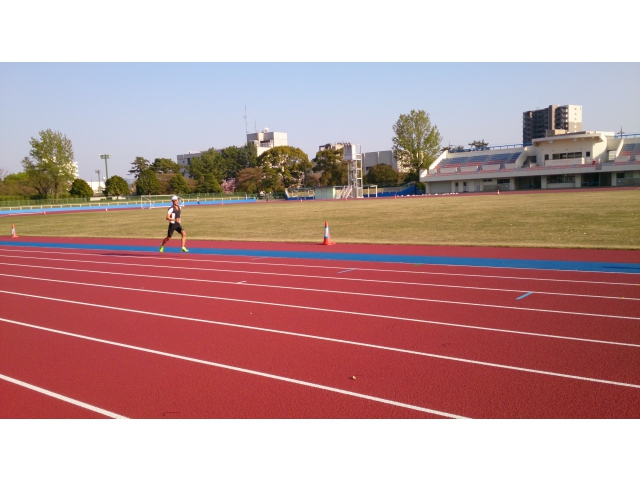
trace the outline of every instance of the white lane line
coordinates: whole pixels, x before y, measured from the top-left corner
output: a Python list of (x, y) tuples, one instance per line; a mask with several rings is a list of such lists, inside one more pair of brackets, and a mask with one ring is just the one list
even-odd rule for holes
[[(286, 331), (254, 326), (237, 324), (169, 314), (151, 312), (91, 303), (12, 292), (7, 292), (0, 290), (0, 293), (7, 293), (27, 297), (85, 306), (164, 318), (184, 320), (194, 322), (277, 334), (356, 346), (420, 356), (440, 359), (510, 370), (581, 380), (627, 387), (640, 388), (640, 385), (623, 383), (607, 380), (597, 379), (541, 370), (537, 370), (514, 366), (447, 356), (418, 351), (341, 339)], [(538, 335), (557, 339), (578, 340), (596, 343), (614, 344), (621, 346), (640, 347), (640, 345), (630, 344), (617, 344), (609, 342), (579, 339), (549, 335)]]
[[(353, 270), (380, 273), (401, 273), (423, 275), (435, 275), (468, 277), (518, 280), (594, 284), (613, 285), (640, 286), (638, 283), (611, 282), (584, 280), (561, 279), (534, 277), (488, 275), (461, 273), (418, 271), (412, 270), (378, 269), (357, 267)], [(200, 264), (211, 263), (257, 265), (249, 261), (217, 260), (208, 258), (196, 259), (174, 256), (163, 256), (162, 261), (165, 266), (168, 260), (177, 263), (196, 262)], [(50, 249), (44, 250), (4, 249), (0, 246), (0, 251), (8, 251), (12, 252), (19, 251), (30, 253), (42, 253), (73, 256), (95, 256), (103, 258), (105, 253), (97, 253), (65, 252), (58, 251), (50, 253)], [(302, 268), (335, 270), (344, 268), (344, 266), (330, 266), (306, 264), (272, 263), (260, 262), (260, 266), (276, 266)], [(158, 256), (141, 254), (138, 256), (152, 260), (158, 260)], [(594, 272), (603, 275), (615, 275), (619, 272)], [(128, 255), (108, 254), (113, 257), (132, 258)], [(593, 272), (570, 271), (574, 273), (595, 273)], [(638, 275), (634, 273), (620, 272), (628, 275)], [(484, 267), (467, 267), (471, 268), (486, 268)], [(463, 268), (465, 266), (451, 266)], [(501, 268), (499, 267), (485, 267), (489, 268)], [(563, 269), (557, 272), (565, 272)]]
[(63, 401), (101, 414), (114, 419), (127, 419), (127, 417), (100, 408), (74, 399), (28, 383), (0, 374), (0, 379), (1, 379), (32, 390)]
[[(306, 306), (232, 298), (163, 291), (128, 287), (61, 280), (5, 274), (0, 274), (0, 276), (47, 282), (69, 284), (147, 293), (155, 293), (163, 295), (170, 295), (215, 300), (271, 306), (343, 314), (398, 320), (430, 324), (508, 333), (585, 341), (630, 346), (637, 346), (634, 344), (628, 344), (598, 340), (576, 338), (550, 335), (530, 332), (525, 332), (442, 322), (371, 313), (312, 307)], [(597, 314), (585, 314), (578, 312), (573, 312), (546, 310), (540, 310), (522, 307), (507, 307), (495, 306), (493, 307), (538, 312), (600, 317), (622, 319), (640, 320), (640, 318)], [(1, 290), (0, 293), (17, 294), (19, 293)], [(475, 305), (491, 307), (493, 305)]]
[[(185, 320), (195, 322), (264, 332), (298, 337), (375, 349), (414, 355), (425, 357), (502, 369), (571, 379), (640, 389), (640, 385), (619, 382), (547, 371), (481, 361), (417, 351), (399, 348), (340, 339), (258, 327), (201, 319), (190, 317), (166, 314), (116, 307), (45, 297), (34, 295), (16, 293), (16, 295), (92, 307), (158, 317)], [(21, 323), (16, 321), (0, 318), (0, 321), (6, 321), (16, 323)], [(628, 346), (640, 347), (632, 344)]]
[[(338, 310), (330, 310), (319, 308), (251, 301), (247, 301), (217, 297), (205, 297), (209, 299), (258, 304), (270, 306), (277, 306), (351, 315), (404, 321), (449, 327), (464, 328), (468, 329), (546, 338), (561, 340), (577, 341), (590, 343), (628, 347), (640, 348), (640, 344), (627, 343), (585, 338), (564, 336), (486, 327), (426, 320), (403, 317)], [(314, 338), (325, 338), (290, 332), (215, 321), (152, 312), (76, 301), (3, 290), (0, 293), (54, 301), (73, 304), (116, 310), (170, 318), (178, 318), (186, 320), (265, 331)], [(139, 289), (131, 289), (124, 287), (115, 287), (73, 282), (61, 282), (90, 286), (138, 291), (148, 293), (173, 294), (169, 292)], [(344, 340), (327, 338), (327, 340), (342, 342)]]
[(136, 346), (77, 334), (21, 322), (0, 318), (1, 321), (27, 327), (82, 339), (134, 350), (196, 363), (203, 364), (224, 369), (258, 376), (336, 393), (372, 401), (450, 418), (467, 418), (458, 415), (399, 402), (378, 397), (371, 396), (336, 388), (258, 371), (204, 360)]
[[(370, 297), (434, 303), (443, 303), (447, 304), (518, 310), (554, 313), (578, 315), (612, 318), (640, 320), (640, 317), (634, 317), (604, 314), (564, 311), (544, 309), (509, 306), (490, 304), (482, 304), (476, 303), (413, 297), (408, 297), (378, 294), (321, 289), (315, 289), (298, 287), (245, 283), (243, 285), (266, 288), (286, 290), (293, 290), (317, 293), (323, 293)], [(35, 265), (10, 264), (0, 262), (0, 265), (7, 265), (38, 269), (57, 270), (68, 272), (76, 272), (120, 276), (151, 278), (165, 280), (166, 276), (158, 276), (128, 273), (98, 271), (79, 269), (70, 269), (59, 267), (51, 267)], [(209, 283), (231, 285), (237, 285), (239, 282), (217, 280), (197, 279), (182, 277), (181, 280), (190, 281), (201, 283)], [(0, 273), (0, 276), (34, 279), (38, 278)], [(59, 281), (51, 279), (40, 279), (42, 280)], [(202, 298), (219, 298), (203, 296)], [(522, 291), (515, 291), (521, 294)]]
[[(500, 292), (521, 293), (526, 291), (521, 289), (511, 289), (442, 284), (411, 282), (355, 278), (351, 277), (316, 276), (288, 273), (266, 272), (239, 270), (160, 265), (153, 265), (141, 263), (100, 262), (98, 261), (39, 258), (37, 259), (61, 262), (115, 265), (134, 267), (142, 266), (151, 268), (174, 269), (185, 271), (189, 270), (210, 272), (241, 273), (260, 275), (289, 277), (298, 277), (308, 279), (333, 280), (354, 282), (422, 286), (445, 288), (477, 290)], [(560, 296), (583, 297), (591, 298), (640, 301), (640, 298), (632, 297), (610, 296), (542, 291), (531, 291), (531, 293)], [(42, 265), (34, 265), (15, 263), (0, 262), (0, 265), (18, 266), (36, 268), (43, 268), (94, 273), (133, 275), (121, 272), (110, 272), (75, 269), (67, 269), (59, 267), (50, 267)], [(212, 280), (196, 279), (182, 277), (183, 280), (228, 284), (238, 283)], [(293, 287), (257, 284), (247, 284), (254, 286), (260, 286), (268, 288), (282, 288), (303, 289), (300, 287)], [(351, 294), (359, 294), (356, 292), (348, 292), (340, 291), (334, 293)], [(358, 269), (348, 269), (336, 273), (340, 274)], [(25, 258), (17, 256), (0, 255), (2, 257)], [(396, 297), (401, 298), (416, 299), (409, 297)], [(327, 289), (327, 292), (334, 292)], [(360, 294), (367, 295), (365, 292)]]

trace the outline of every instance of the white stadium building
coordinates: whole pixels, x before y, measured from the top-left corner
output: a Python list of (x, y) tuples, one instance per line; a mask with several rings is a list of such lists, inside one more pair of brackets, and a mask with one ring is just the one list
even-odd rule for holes
[(545, 138), (534, 138), (530, 144), (509, 145), (490, 147), (482, 150), (444, 151), (427, 170), (421, 172), (420, 181), (426, 183), (426, 193), (453, 193), (509, 190), (576, 188), (600, 186), (640, 186), (640, 134), (625, 135), (609, 132), (587, 131), (571, 132), (548, 130)]

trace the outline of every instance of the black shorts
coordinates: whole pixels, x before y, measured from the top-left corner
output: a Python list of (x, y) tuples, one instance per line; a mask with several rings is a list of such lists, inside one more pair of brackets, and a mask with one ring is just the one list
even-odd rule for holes
[(167, 237), (172, 237), (173, 233), (176, 232), (182, 234), (183, 230), (181, 224), (177, 223), (169, 223), (168, 231), (167, 233)]

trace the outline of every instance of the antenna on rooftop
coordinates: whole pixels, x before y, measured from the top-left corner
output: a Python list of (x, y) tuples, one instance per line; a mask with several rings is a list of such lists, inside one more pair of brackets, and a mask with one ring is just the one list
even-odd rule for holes
[(254, 121), (254, 125), (255, 133), (258, 133), (257, 127), (257, 123), (258, 122)]
[(246, 106), (245, 104), (245, 114), (243, 118), (245, 119), (245, 126), (246, 134), (248, 134), (248, 120)]
[(621, 137), (625, 132), (624, 133), (621, 126), (620, 132), (618, 132)]

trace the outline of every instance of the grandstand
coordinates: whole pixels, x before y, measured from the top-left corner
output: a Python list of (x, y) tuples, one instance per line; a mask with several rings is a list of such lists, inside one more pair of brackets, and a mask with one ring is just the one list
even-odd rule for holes
[(480, 150), (444, 151), (427, 170), (421, 172), (420, 180), (426, 184), (427, 193), (449, 193), (525, 189), (579, 188), (601, 186), (640, 185), (640, 134), (618, 135), (608, 132), (583, 131), (557, 134), (550, 132), (548, 137), (535, 139), (529, 144), (506, 145), (490, 147)]

